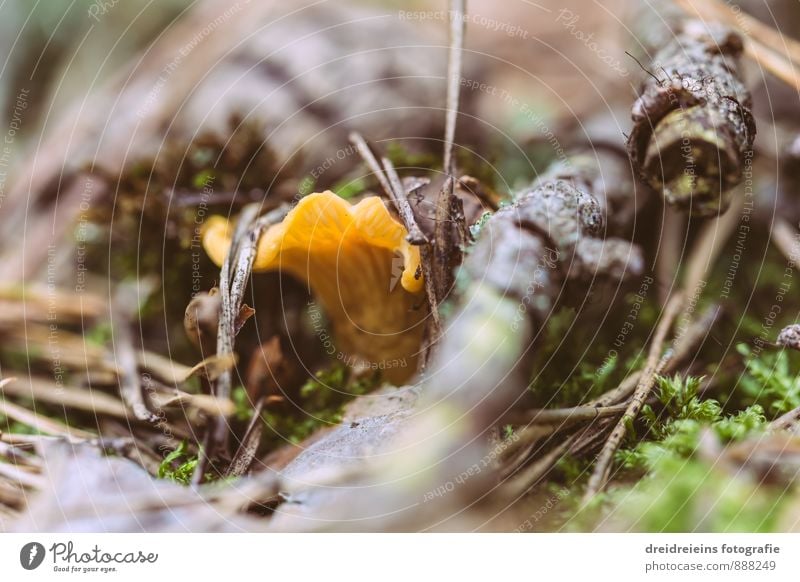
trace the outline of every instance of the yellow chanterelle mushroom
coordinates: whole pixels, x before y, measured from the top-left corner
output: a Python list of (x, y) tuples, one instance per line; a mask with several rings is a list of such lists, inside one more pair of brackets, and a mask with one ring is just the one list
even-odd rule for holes
[[(383, 370), (386, 378), (398, 382), (409, 378), (416, 369), (416, 357), (420, 349), (427, 306), (421, 294), (423, 288), (419, 248), (406, 242), (407, 230), (389, 212), (379, 197), (367, 197), (354, 206), (328, 190), (305, 197), (288, 214), (282, 222), (269, 228), (259, 240), (253, 271), (281, 270), (307, 282), (330, 320), (334, 341), (325, 343), (330, 353), (354, 366)], [(209, 219), (204, 229), (203, 246), (216, 265), (221, 265), (230, 247), (233, 228), (225, 218), (215, 215)]]

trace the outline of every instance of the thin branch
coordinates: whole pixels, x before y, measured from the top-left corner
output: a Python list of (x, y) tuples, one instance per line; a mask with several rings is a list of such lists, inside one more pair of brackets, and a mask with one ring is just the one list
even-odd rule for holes
[[(441, 334), (441, 322), (439, 314), (439, 306), (437, 288), (433, 264), (433, 251), (427, 239), (417, 225), (403, 186), (391, 161), (387, 158), (382, 158), (382, 162), (389, 180), (398, 211), (409, 233), (408, 240), (413, 244), (420, 244), (421, 265), (427, 297), (431, 314), (431, 323), (427, 331), (429, 338), (429, 347)], [(424, 242), (414, 243), (415, 238)], [(412, 232), (419, 233), (412, 236)]]
[(767, 426), (767, 431), (775, 431), (788, 429), (800, 419), (800, 407), (797, 407), (784, 414), (772, 421)]
[(418, 226), (406, 194), (402, 183), (391, 161), (384, 156), (381, 160), (390, 186), (389, 191), (395, 206), (402, 221), (408, 232), (407, 239), (412, 245), (424, 245), (430, 243)]
[(579, 457), (587, 454), (602, 446), (606, 439), (607, 435), (616, 423), (612, 417), (599, 419), (588, 426), (578, 439), (569, 450), (569, 455), (573, 457)]
[(446, 103), (446, 111), (444, 149), (444, 171), (451, 178), (454, 174), (453, 147), (459, 106), (465, 25), (466, 0), (450, 0), (450, 31), (448, 65), (448, 79)]
[(638, 384), (642, 374), (642, 370), (637, 370), (625, 378), (619, 385), (597, 398), (587, 403), (587, 406), (601, 406), (603, 407), (610, 406), (623, 401), (629, 397), (633, 392)]
[(4, 458), (15, 464), (37, 469), (41, 469), (43, 465), (41, 458), (27, 451), (22, 447), (0, 441), (0, 458)]
[[(240, 246), (246, 243), (245, 235), (251, 227), (258, 211), (258, 205), (252, 204), (244, 208), (239, 218), (232, 239), (230, 248), (221, 268), (220, 281), (221, 310), (217, 337), (217, 356), (225, 357), (233, 353), (234, 341), (234, 322), (239, 306), (235, 304), (231, 272), (235, 271), (234, 279), (241, 282), (243, 278), (237, 274), (243, 271), (249, 276), (254, 258), (254, 254), (245, 249), (244, 253), (239, 252)], [(232, 375), (229, 370), (222, 373), (212, 387), (213, 394), (219, 397), (229, 398), (232, 387)], [(209, 444), (223, 446), (227, 438), (227, 419), (219, 417), (216, 421)], [(204, 463), (200, 462), (195, 476), (204, 474), (198, 470)]]
[[(224, 359), (233, 356), (236, 331), (236, 320), (241, 309), (245, 290), (251, 274), (259, 240), (264, 229), (282, 220), (289, 211), (289, 205), (284, 204), (258, 219), (256, 217), (259, 205), (253, 204), (244, 208), (234, 233), (230, 248), (221, 269), (220, 279), (221, 309), (217, 339), (217, 357)], [(228, 423), (226, 416), (221, 415), (216, 418), (212, 430), (206, 437), (197, 467), (193, 476), (193, 483), (198, 484), (202, 481), (209, 455), (214, 455), (218, 449), (227, 447)], [(232, 369), (226, 369), (219, 376), (212, 386), (213, 395), (221, 399), (229, 399), (232, 389)]]
[(796, 72), (794, 64), (782, 56), (771, 51), (752, 39), (746, 46), (746, 50), (754, 60), (778, 78), (798, 91), (800, 91), (800, 78)]
[(658, 288), (659, 298), (659, 306), (663, 308), (669, 297), (669, 291), (672, 286), (671, 282), (679, 271), (678, 267), (680, 262), (681, 256), (685, 249), (684, 245), (686, 238), (685, 233), (688, 229), (684, 215), (677, 210), (670, 206), (666, 206), (664, 210), (662, 230), (658, 240), (658, 249), (656, 259), (656, 277), (660, 284)]
[(662, 372), (665, 365), (672, 356), (672, 349), (663, 354), (666, 336), (684, 306), (685, 298), (684, 294), (680, 292), (668, 301), (658, 326), (648, 354), (648, 360), (632, 398), (623, 416), (616, 425), (606, 442), (598, 458), (584, 496), (584, 503), (588, 502), (605, 486), (614, 456), (626, 432), (628, 424), (636, 418), (642, 406), (649, 395), (655, 382), (656, 375)]
[[(463, 208), (460, 201), (455, 194), (455, 180), (449, 175), (437, 197), (433, 247), (434, 263), (433, 261), (434, 277), (436, 285), (436, 298), (438, 303), (442, 302), (449, 292), (454, 282), (454, 267), (461, 262), (459, 245), (463, 245), (467, 242), (461, 239), (466, 235), (462, 233), (466, 229), (463, 219)], [(457, 221), (460, 216), (461, 222)]]
[(502, 454), (502, 468), (500, 472), (500, 477), (505, 478), (517, 472), (517, 470), (529, 460), (534, 449), (547, 438), (550, 438), (562, 428), (560, 426), (544, 424), (532, 424), (518, 429), (515, 433), (516, 440), (508, 443), (507, 447)]
[(38, 403), (55, 405), (67, 409), (75, 409), (92, 413), (95, 417), (104, 416), (111, 416), (125, 420), (130, 419), (130, 411), (121, 400), (99, 390), (90, 388), (82, 388), (58, 384), (50, 380), (37, 377), (24, 377), (17, 381), (0, 386), (0, 392), (5, 395), (32, 401), (35, 407)]
[(249, 469), (256, 455), (263, 430), (264, 424), (261, 416), (266, 400), (263, 396), (258, 401), (255, 406), (252, 418), (238, 449), (226, 472), (226, 477), (238, 477), (244, 475)]
[[(596, 420), (602, 422), (606, 419), (610, 422), (614, 416), (620, 416), (626, 409), (628, 405), (622, 404), (609, 407), (599, 407), (585, 406), (561, 409), (551, 409), (527, 411), (523, 413), (529, 424), (520, 431), (517, 446), (509, 448), (507, 457), (510, 459), (504, 463), (504, 467), (501, 472), (501, 477), (505, 478), (516, 473), (522, 465), (528, 461), (535, 447), (546, 439), (555, 440), (553, 435), (570, 430), (576, 424), (588, 421), (590, 426), (594, 425)], [(575, 448), (586, 440), (587, 432), (582, 429), (580, 439), (571, 441)], [(505, 421), (515, 424), (514, 419), (510, 418)], [(530, 482), (528, 488), (535, 483)]]
[[(267, 226), (280, 222), (289, 211), (289, 205), (283, 205), (258, 219), (254, 218), (259, 206), (253, 205), (244, 209), (233, 238), (231, 248), (222, 268), (220, 286), (222, 301), (217, 341), (217, 358), (228, 359), (233, 353), (236, 331), (236, 320), (242, 306), (245, 290), (251, 274), (261, 233)], [(215, 395), (220, 398), (229, 398), (231, 389), (232, 371), (228, 369), (221, 373), (215, 384)], [(230, 273), (233, 268), (232, 280)]]
[(709, 19), (718, 20), (738, 30), (743, 34), (779, 54), (784, 54), (796, 64), (800, 64), (800, 42), (784, 34), (741, 10), (736, 13), (723, 3), (718, 0), (703, 0), (702, 8), (697, 7), (688, 0), (676, 0), (684, 9), (702, 18), (706, 12)]
[(790, 263), (794, 265), (800, 260), (800, 233), (788, 221), (781, 217), (776, 217), (770, 233), (771, 241)]
[[(74, 428), (53, 419), (45, 417), (6, 400), (0, 397), (0, 414), (37, 430), (42, 433), (49, 435), (73, 438), (88, 439), (95, 438), (95, 435), (82, 429)], [(13, 442), (9, 440), (5, 442)]]
[(24, 470), (18, 466), (6, 463), (0, 462), (0, 476), (5, 478), (22, 486), (35, 489), (43, 489), (46, 485), (46, 481), (40, 474)]
[(361, 157), (381, 185), (389, 199), (393, 201), (396, 207), (394, 190), (384, 174), (384, 172), (366, 140), (357, 132), (350, 132), (349, 137), (350, 141), (356, 148)]
[[(676, 339), (673, 345), (673, 356), (666, 365), (662, 373), (667, 374), (675, 370), (683, 361), (707, 336), (719, 314), (721, 308), (717, 305), (712, 305), (697, 319), (692, 322), (683, 335)], [(642, 371), (637, 370), (625, 379), (616, 387), (597, 398), (588, 402), (585, 406), (609, 407), (626, 400), (633, 392), (638, 384)]]
[(0, 442), (5, 443), (28, 450), (33, 450), (43, 443), (48, 443), (61, 441), (65, 441), (74, 444), (92, 444), (97, 442), (97, 438), (94, 434), (86, 437), (76, 436), (73, 434), (67, 434), (55, 436), (48, 434), (33, 434), (11, 433), (0, 431)]
[(516, 415), (504, 418), (504, 422), (508, 422), (512, 424), (558, 424), (570, 425), (576, 422), (589, 421), (599, 418), (617, 415), (626, 410), (626, 405), (622, 404), (607, 406), (592, 406), (588, 405), (557, 409), (536, 409), (524, 411)]
[(692, 15), (701, 19), (717, 20), (735, 28), (747, 38), (746, 51), (757, 63), (765, 68), (781, 80), (800, 91), (800, 80), (793, 64), (800, 64), (800, 43), (786, 36), (742, 12), (735, 14), (729, 10), (718, 0), (704, 0), (704, 9), (697, 8), (690, 0), (675, 0), (681, 7)]
[(578, 432), (567, 438), (539, 459), (524, 469), (518, 472), (504, 487), (504, 493), (508, 498), (515, 499), (526, 492), (545, 476), (555, 465), (578, 439), (582, 433)]
[(147, 282), (138, 281), (131, 283), (123, 283), (119, 285), (113, 305), (112, 320), (112, 340), (114, 355), (114, 359), (119, 371), (119, 385), (121, 397), (131, 410), (136, 418), (151, 423), (158, 423), (160, 418), (148, 408), (139, 374), (136, 352), (134, 348), (132, 335), (129, 328), (137, 310), (137, 306), (142, 303), (142, 297), (149, 296), (153, 286)]

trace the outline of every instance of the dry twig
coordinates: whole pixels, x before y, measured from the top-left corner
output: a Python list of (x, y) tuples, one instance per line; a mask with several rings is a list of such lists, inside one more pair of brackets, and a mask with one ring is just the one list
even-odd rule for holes
[(456, 126), (459, 107), (459, 96), (460, 92), (465, 23), (466, 0), (450, 0), (450, 42), (448, 62), (448, 78), (446, 102), (446, 116), (443, 163), (445, 173), (452, 179), (455, 175), (455, 170), (453, 156), (453, 150)]
[(614, 455), (625, 434), (628, 424), (635, 419), (653, 387), (656, 375), (662, 372), (665, 365), (673, 355), (671, 350), (663, 353), (666, 336), (683, 307), (685, 299), (684, 295), (680, 292), (671, 298), (664, 310), (649, 351), (647, 362), (632, 398), (623, 416), (616, 425), (606, 442), (598, 458), (584, 495), (584, 503), (588, 502), (605, 486), (610, 470)]
[[(53, 419), (45, 417), (8, 401), (4, 399), (0, 399), (0, 414), (33, 428), (44, 434), (74, 438), (92, 439), (95, 435), (89, 432), (76, 428), (70, 427)], [(14, 379), (4, 379), (0, 385), (2, 385)], [(4, 442), (13, 442), (4, 438)]]
[(767, 426), (767, 431), (776, 431), (788, 429), (797, 423), (800, 419), (800, 406), (789, 411), (770, 422)]
[(718, 0), (705, 0), (699, 6), (690, 0), (676, 0), (677, 4), (689, 13), (701, 19), (708, 19), (721, 22), (735, 28), (747, 38), (746, 50), (753, 59), (780, 79), (800, 91), (800, 81), (794, 65), (800, 65), (800, 43), (741, 11), (735, 13), (727, 6)]
[(114, 360), (119, 372), (119, 381), (120, 393), (124, 402), (128, 405), (137, 419), (152, 423), (157, 423), (159, 418), (148, 408), (139, 375), (135, 350), (132, 336), (129, 327), (138, 307), (142, 302), (142, 297), (148, 296), (154, 285), (146, 281), (138, 281), (134, 283), (122, 283), (117, 291), (111, 316), (112, 328), (112, 341), (114, 352)]
[[(250, 277), (259, 239), (264, 229), (273, 224), (280, 222), (289, 211), (289, 205), (283, 205), (256, 219), (258, 205), (249, 205), (242, 211), (231, 242), (231, 246), (222, 267), (220, 277), (220, 291), (222, 300), (217, 339), (217, 357), (223, 360), (232, 356), (237, 328), (236, 324), (243, 302), (244, 293)], [(208, 461), (208, 456), (226, 448), (228, 432), (227, 418), (222, 415), (217, 418), (211, 431), (208, 435), (193, 478), (193, 483), (198, 484), (202, 480)], [(229, 400), (232, 389), (232, 371), (226, 368), (219, 376), (213, 386), (214, 395), (221, 400)]]
[(800, 257), (800, 233), (784, 218), (776, 216), (770, 232), (770, 236), (773, 243), (777, 248), (792, 265), (796, 265)]
[(617, 404), (606, 406), (595, 406), (587, 405), (557, 409), (540, 409), (528, 410), (516, 415), (508, 417), (505, 421), (515, 424), (558, 424), (568, 426), (577, 422), (590, 421), (599, 418), (616, 415), (625, 411), (626, 406)]
[(359, 154), (382, 187), (388, 198), (394, 202), (398, 212), (401, 212), (397, 202), (395, 202), (395, 193), (376, 158), (369, 145), (360, 133), (356, 132), (351, 132), (349, 136), (350, 141), (356, 148)]
[(381, 161), (390, 185), (389, 192), (403, 224), (408, 232), (407, 239), (412, 245), (427, 245), (429, 242), (418, 226), (412, 210), (407, 198), (405, 189), (391, 161), (384, 156)]
[(516, 499), (525, 493), (548, 473), (552, 468), (578, 440), (582, 433), (580, 432), (572, 435), (562, 441), (542, 457), (524, 469), (515, 474), (511, 480), (504, 487), (506, 496), (511, 499)]
[(437, 338), (441, 332), (441, 324), (439, 312), (439, 300), (433, 263), (433, 252), (427, 239), (418, 227), (409, 203), (405, 193), (405, 189), (391, 161), (387, 158), (382, 158), (382, 163), (391, 186), (391, 190), (401, 218), (409, 233), (408, 239), (413, 245), (416, 237), (413, 233), (418, 233), (422, 241), (420, 249), (421, 263), (428, 302), (430, 307), (432, 336)]
[(251, 421), (244, 435), (237, 451), (226, 472), (226, 477), (238, 477), (247, 473), (256, 455), (258, 447), (264, 427), (264, 423), (261, 415), (266, 401), (265, 397), (261, 397), (256, 404)]

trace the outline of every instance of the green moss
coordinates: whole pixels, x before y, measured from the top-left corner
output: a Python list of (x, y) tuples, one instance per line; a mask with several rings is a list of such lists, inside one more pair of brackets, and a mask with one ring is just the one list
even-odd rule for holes
[(701, 459), (687, 459), (673, 455), (666, 455), (659, 459), (651, 474), (631, 488), (612, 488), (605, 501), (611, 507), (610, 516), (622, 522), (619, 526), (628, 529), (656, 532), (744, 532), (753, 533), (774, 531), (778, 526), (778, 521), (785, 505), (784, 490), (760, 486), (744, 477), (731, 475)]
[[(489, 211), (485, 211), (480, 217), (474, 224), (469, 226), (470, 233), (474, 240), (477, 240), (482, 230), (488, 221), (493, 215), (493, 213)], [(471, 247), (466, 248), (467, 253), (470, 251)]]
[(626, 327), (625, 341), (619, 341), (617, 331), (622, 328), (632, 310), (635, 298), (634, 294), (630, 294), (609, 313), (608, 322), (615, 335), (609, 338), (607, 334), (599, 335), (595, 326), (583, 325), (580, 317), (576, 319), (574, 310), (564, 307), (548, 319), (546, 327), (542, 332), (531, 376), (530, 387), (536, 405), (542, 407), (561, 407), (578, 405), (600, 395), (619, 384), (629, 374), (640, 368), (645, 352), (642, 347), (646, 344), (647, 335), (658, 315), (657, 308), (646, 301), (636, 310), (637, 318), (633, 328)]
[(232, 392), (231, 397), (235, 407), (234, 418), (240, 421), (249, 421), (253, 415), (253, 404), (244, 387), (240, 385), (235, 388)]
[[(272, 450), (287, 443), (297, 444), (309, 437), (318, 429), (339, 424), (342, 420), (343, 407), (355, 397), (370, 392), (379, 384), (381, 375), (377, 372), (368, 376), (356, 377), (352, 370), (337, 361), (332, 366), (317, 373), (300, 387), (297, 393), (291, 397), (287, 395), (284, 403), (276, 405), (262, 413), (262, 418), (267, 427), (264, 437), (266, 449)], [(252, 418), (253, 411), (252, 403), (243, 386), (237, 386), (231, 394), (235, 407), (234, 417), (237, 421), (246, 422)]]
[(399, 142), (393, 141), (387, 145), (386, 152), (387, 157), (402, 175), (409, 174), (401, 170), (411, 170), (411, 175), (419, 175), (421, 171), (437, 171), (441, 170), (442, 161), (440, 156), (426, 152), (416, 152), (411, 150)]
[(601, 517), (606, 524), (610, 519), (614, 529), (623, 528), (641, 531), (676, 532), (699, 531), (723, 532), (732, 531), (752, 532), (773, 531), (777, 526), (784, 500), (782, 487), (774, 489), (758, 484), (744, 475), (725, 472), (718, 464), (696, 454), (707, 430), (724, 442), (740, 440), (763, 429), (766, 423), (762, 407), (754, 405), (733, 414), (725, 414), (717, 400), (703, 398), (699, 391), (703, 379), (676, 375), (670, 378), (659, 377), (656, 392), (659, 407), (643, 407), (640, 424), (643, 428), (643, 439), (628, 447), (623, 447), (617, 454), (618, 468), (615, 482), (599, 504), (581, 516), (585, 525)]
[(558, 460), (556, 464), (556, 474), (560, 476), (563, 482), (571, 484), (575, 484), (579, 482), (587, 476), (586, 470), (589, 466), (589, 462), (585, 459), (576, 458), (570, 455), (565, 455)]
[(771, 414), (779, 415), (800, 406), (800, 377), (797, 373), (799, 368), (790, 365), (789, 356), (787, 350), (773, 351), (763, 351), (757, 356), (747, 344), (738, 344), (737, 349), (738, 353), (742, 355), (745, 372), (740, 376), (739, 389), (746, 401), (759, 404)]
[(332, 191), (342, 198), (345, 199), (350, 199), (365, 191), (367, 189), (368, 185), (367, 181), (362, 177), (358, 177), (353, 179), (346, 179), (339, 182), (332, 187)]
[[(196, 189), (201, 190), (206, 187), (214, 183), (215, 178), (215, 174), (213, 170), (206, 168), (197, 173), (192, 179), (192, 184)], [(204, 163), (210, 163), (210, 160)]]
[(158, 477), (164, 479), (168, 479), (183, 485), (189, 485), (199, 460), (198, 455), (189, 455), (187, 441), (183, 441), (177, 448), (166, 456), (159, 466), (158, 473)]
[(283, 445), (287, 442), (297, 444), (310, 436), (318, 429), (339, 424), (342, 420), (343, 407), (355, 397), (372, 391), (380, 382), (380, 372), (362, 377), (356, 377), (351, 369), (338, 362), (327, 369), (319, 371), (300, 388), (298, 397), (283, 410), (267, 411), (262, 416), (269, 429), (265, 434), (270, 449)]
[[(668, 458), (688, 459), (695, 453), (704, 430), (709, 429), (722, 441), (740, 440), (751, 434), (764, 428), (766, 421), (761, 406), (755, 405), (727, 416), (718, 401), (701, 397), (698, 392), (702, 384), (701, 378), (676, 375), (670, 378), (657, 377), (656, 395), (660, 405), (658, 413), (651, 405), (645, 405), (640, 414), (640, 422), (644, 429), (642, 441), (635, 442), (632, 446), (621, 448), (617, 454), (617, 460), (623, 468), (658, 472), (660, 462)], [(630, 436), (629, 441), (635, 440)]]
[(112, 338), (112, 328), (110, 322), (104, 322), (99, 323), (84, 333), (84, 339), (89, 343), (96, 346), (103, 347), (110, 345)]

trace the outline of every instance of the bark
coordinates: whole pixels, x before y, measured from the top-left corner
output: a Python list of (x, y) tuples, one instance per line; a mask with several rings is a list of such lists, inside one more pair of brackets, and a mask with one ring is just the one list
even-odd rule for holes
[(747, 161), (752, 154), (752, 146), (756, 130), (751, 111), (751, 98), (742, 80), (738, 61), (743, 49), (742, 38), (731, 29), (717, 24), (707, 24), (689, 19), (674, 38), (657, 52), (649, 68), (650, 73), (632, 110), (634, 126), (628, 141), (628, 149), (631, 160), (644, 181), (654, 190), (663, 192), (667, 202), (696, 216), (708, 216), (724, 212), (730, 203), (726, 193), (741, 182)]

